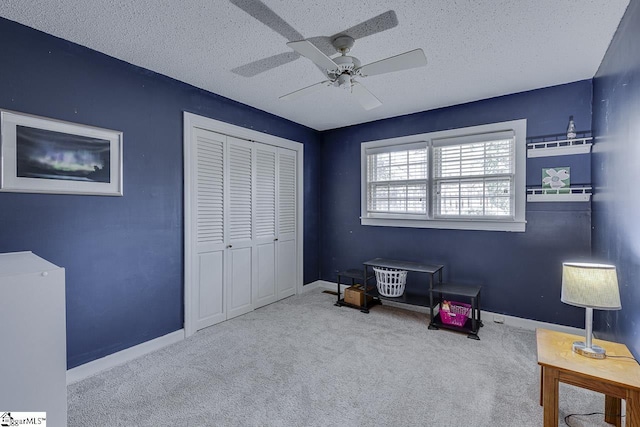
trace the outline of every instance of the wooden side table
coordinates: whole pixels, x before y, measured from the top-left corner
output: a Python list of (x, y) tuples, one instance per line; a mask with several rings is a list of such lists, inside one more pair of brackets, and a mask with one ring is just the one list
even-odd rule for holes
[[(536, 329), (538, 363), (541, 367), (540, 403), (544, 410), (544, 427), (558, 427), (558, 391), (560, 382), (569, 384), (605, 394), (605, 422), (621, 427), (621, 399), (626, 399), (626, 427), (640, 427), (640, 365), (634, 360), (623, 358), (592, 359), (572, 352), (572, 342), (584, 340), (584, 336), (574, 335), (542, 329)], [(623, 344), (594, 339), (593, 343), (605, 348), (608, 356), (620, 356), (633, 357), (627, 347)]]

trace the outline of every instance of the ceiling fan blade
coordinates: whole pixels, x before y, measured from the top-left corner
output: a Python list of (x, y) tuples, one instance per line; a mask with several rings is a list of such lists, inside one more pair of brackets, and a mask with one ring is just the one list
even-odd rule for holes
[(310, 42), (307, 40), (301, 40), (287, 43), (288, 46), (303, 56), (309, 59), (317, 65), (326, 70), (334, 70), (338, 68), (338, 65), (331, 59)]
[[(236, 6), (275, 32), (279, 34), (289, 41), (301, 40), (305, 37), (274, 12), (260, 0), (230, 0), (230, 3)], [(259, 60), (237, 67), (231, 70), (234, 73), (244, 77), (253, 77), (261, 73), (293, 61), (299, 58), (300, 55), (294, 52), (288, 52)]]
[(312, 37), (309, 37), (305, 39), (310, 42), (322, 52), (326, 55), (330, 57), (336, 54), (336, 49), (332, 43), (332, 38), (325, 36), (316, 36)]
[(315, 92), (321, 89), (322, 87), (331, 85), (333, 83), (329, 80), (325, 80), (327, 81), (320, 82), (304, 88), (300, 89), (285, 95), (278, 98), (281, 100), (293, 100), (305, 95)]
[(243, 65), (230, 70), (234, 73), (244, 77), (253, 77), (259, 74), (298, 59), (301, 56), (296, 52), (289, 51), (287, 52), (275, 55), (255, 61)]
[[(396, 14), (392, 9), (370, 19), (331, 36), (318, 36), (305, 38), (327, 56), (333, 56), (337, 51), (331, 42), (338, 37), (346, 35), (351, 37), (356, 40), (396, 27), (398, 24), (398, 20)], [(294, 40), (302, 39), (302, 37)]]
[(427, 64), (427, 59), (422, 49), (416, 49), (411, 51), (365, 65), (359, 68), (358, 71), (361, 76), (369, 76), (404, 70), (424, 66)]
[(354, 81), (351, 88), (352, 92), (352, 95), (354, 95), (358, 101), (365, 110), (369, 110), (373, 109), (382, 105), (381, 101), (360, 83)]
[(243, 10), (248, 14), (285, 38), (290, 41), (303, 39), (304, 37), (267, 6), (259, 0), (230, 0), (231, 3)]
[(398, 24), (398, 19), (394, 10), (390, 10), (354, 26), (342, 32), (336, 34), (329, 38), (332, 40), (341, 35), (347, 35), (355, 39), (359, 39), (396, 27)]

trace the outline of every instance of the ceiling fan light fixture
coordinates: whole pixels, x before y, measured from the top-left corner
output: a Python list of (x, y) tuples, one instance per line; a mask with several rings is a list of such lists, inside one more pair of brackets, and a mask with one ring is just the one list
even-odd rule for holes
[(355, 77), (362, 78), (372, 75), (378, 75), (425, 66), (427, 62), (426, 57), (422, 49), (416, 49), (362, 66), (359, 60), (352, 56), (346, 55), (353, 45), (353, 39), (348, 36), (340, 36), (333, 40), (334, 47), (342, 54), (334, 58), (329, 57), (308, 40), (303, 40), (287, 43), (287, 45), (299, 54), (309, 59), (324, 72), (328, 80), (280, 97), (280, 99), (291, 99), (315, 90), (321, 86), (336, 86), (348, 91), (353, 95), (365, 110), (371, 110), (382, 105), (380, 100), (361, 84), (354, 79)]
[(337, 81), (340, 88), (347, 90), (351, 90), (351, 76), (348, 74), (344, 73), (339, 76), (338, 77)]

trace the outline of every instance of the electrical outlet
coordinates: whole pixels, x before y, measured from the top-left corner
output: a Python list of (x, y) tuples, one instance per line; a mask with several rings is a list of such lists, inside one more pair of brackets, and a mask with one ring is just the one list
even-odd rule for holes
[(504, 316), (500, 315), (494, 315), (494, 317), (493, 319), (495, 323), (503, 324), (505, 320)]

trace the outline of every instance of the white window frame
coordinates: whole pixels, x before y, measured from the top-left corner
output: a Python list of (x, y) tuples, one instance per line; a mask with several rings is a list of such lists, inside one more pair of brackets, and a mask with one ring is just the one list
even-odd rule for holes
[[(385, 154), (395, 152), (406, 152), (411, 150), (422, 149), (428, 150), (427, 147), (425, 140), (420, 142), (408, 144), (400, 144), (391, 146), (387, 146), (379, 148), (370, 148), (366, 151), (368, 155), (381, 153)], [(400, 185), (404, 184), (419, 183), (423, 180), (426, 187), (426, 192), (428, 192), (430, 184), (427, 177), (419, 179), (396, 180), (384, 181), (372, 181), (375, 182), (379, 182), (382, 184), (396, 184)], [(383, 217), (390, 215), (409, 219), (422, 216), (425, 214), (417, 213), (412, 213), (408, 212), (404, 213), (380, 212), (376, 212), (373, 216)], [(366, 184), (366, 191), (369, 192), (368, 186), (371, 183), (367, 177)], [(425, 195), (425, 201), (426, 207), (428, 210), (429, 203)], [(428, 151), (427, 152), (427, 173), (429, 168), (428, 161)]]
[[(526, 224), (525, 216), (526, 202), (526, 119), (509, 121), (455, 129), (374, 141), (369, 141), (361, 143), (361, 224), (369, 226), (380, 226), (424, 228), (524, 232)], [(464, 217), (460, 218), (444, 217), (438, 217), (434, 215), (434, 171), (433, 146), (444, 140), (455, 142), (473, 139), (482, 134), (502, 134), (506, 132), (512, 132), (515, 142), (515, 156), (514, 160), (515, 170), (513, 185), (514, 198), (513, 217)], [(378, 151), (386, 149), (393, 150), (395, 146), (413, 144), (426, 142), (428, 159), (427, 198), (427, 211), (425, 215), (385, 213), (368, 213), (367, 202), (368, 193), (367, 182), (367, 153)]]

